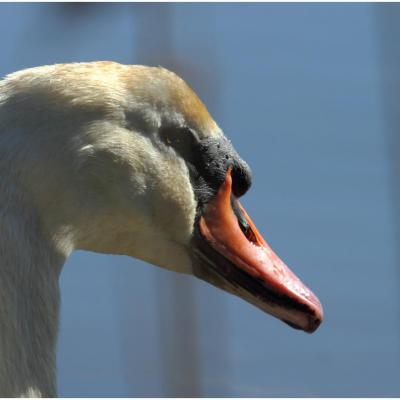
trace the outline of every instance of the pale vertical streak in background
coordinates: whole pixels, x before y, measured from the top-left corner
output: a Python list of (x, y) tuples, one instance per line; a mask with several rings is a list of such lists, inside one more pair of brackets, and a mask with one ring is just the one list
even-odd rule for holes
[[(392, 202), (393, 212), (395, 219), (394, 227), (398, 272), (398, 278), (400, 278), (400, 43), (400, 4), (377, 4), (376, 9), (378, 40), (378, 51), (381, 74), (382, 98), (384, 116), (385, 130), (383, 133), (386, 139), (389, 167), (389, 186)], [(397, 314), (398, 323), (400, 324), (400, 318)], [(400, 301), (400, 295), (397, 300)]]
[[(198, 328), (197, 329), (198, 315), (195, 299), (195, 285), (191, 278), (172, 273), (159, 271), (155, 276), (155, 291), (159, 301), (157, 318), (159, 329), (161, 371), (164, 379), (165, 395), (169, 397), (200, 397), (202, 393), (200, 379)], [(135, 61), (141, 64), (154, 65), (161, 65), (178, 73), (180, 69), (184, 69), (184, 65), (179, 68), (180, 63), (177, 58), (174, 50), (173, 37), (172, 4), (146, 4), (135, 6), (135, 23), (137, 46)]]

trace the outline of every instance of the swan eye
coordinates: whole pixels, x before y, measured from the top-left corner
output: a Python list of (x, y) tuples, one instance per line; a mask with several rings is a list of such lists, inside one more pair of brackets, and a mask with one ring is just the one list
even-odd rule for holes
[(168, 146), (174, 148), (182, 157), (186, 159), (191, 157), (193, 153), (194, 147), (197, 141), (196, 134), (190, 129), (186, 127), (178, 127), (168, 126), (160, 129), (159, 134), (160, 139)]

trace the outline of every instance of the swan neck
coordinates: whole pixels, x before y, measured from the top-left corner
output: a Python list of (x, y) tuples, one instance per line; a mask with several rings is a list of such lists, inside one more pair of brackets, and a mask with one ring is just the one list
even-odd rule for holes
[(25, 207), (21, 198), (8, 187), (8, 198), (6, 202), (0, 201), (0, 230), (1, 234), (0, 249), (0, 397), (52, 397), (56, 396), (55, 361), (60, 299), (58, 278), (66, 256), (58, 250), (41, 227), (40, 221), (32, 210)]

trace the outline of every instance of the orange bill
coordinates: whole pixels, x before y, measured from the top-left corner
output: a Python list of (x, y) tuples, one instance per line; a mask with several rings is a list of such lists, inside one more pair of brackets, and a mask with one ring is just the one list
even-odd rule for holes
[(318, 299), (283, 262), (274, 252), (262, 237), (242, 206), (232, 193), (232, 182), (231, 171), (228, 170), (226, 177), (217, 194), (210, 202), (201, 216), (199, 222), (199, 230), (201, 235), (212, 248), (230, 262), (229, 267), (225, 266), (216, 272), (231, 284), (227, 287), (222, 288), (236, 294), (274, 316), (294, 327), (309, 332), (315, 331), (323, 319), (323, 312), (322, 307)]

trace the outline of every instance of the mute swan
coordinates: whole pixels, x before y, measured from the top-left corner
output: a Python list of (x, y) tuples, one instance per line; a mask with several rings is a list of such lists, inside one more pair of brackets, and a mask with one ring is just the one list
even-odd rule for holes
[(322, 320), (322, 308), (318, 300), (270, 249), (238, 201), (251, 185), (251, 172), (246, 163), (241, 159), (194, 92), (175, 74), (161, 67), (127, 66), (111, 62), (93, 62), (38, 67), (13, 73), (0, 82), (0, 396), (55, 396), (55, 356), (59, 303), (58, 278), (65, 260), (74, 249), (129, 255), (171, 270), (194, 275), (242, 298), (298, 329), (313, 332)]

